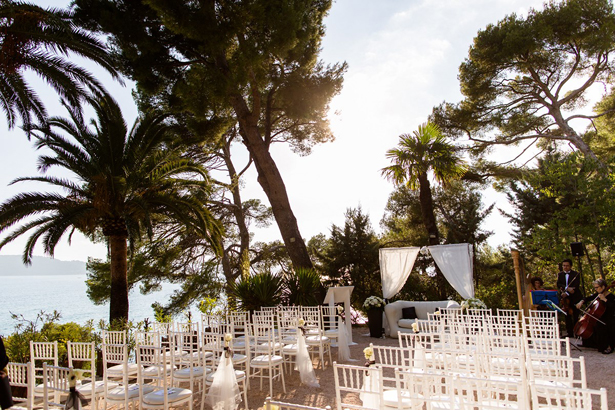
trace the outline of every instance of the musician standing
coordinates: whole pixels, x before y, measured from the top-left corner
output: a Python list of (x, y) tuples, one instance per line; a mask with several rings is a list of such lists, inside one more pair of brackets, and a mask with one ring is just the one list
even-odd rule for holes
[(595, 293), (583, 299), (575, 305), (580, 309), (584, 303), (590, 303), (597, 299), (605, 303), (605, 308), (604, 312), (595, 322), (592, 335), (587, 342), (584, 339), (583, 346), (594, 345), (601, 353), (606, 354), (612, 353), (615, 346), (615, 295), (608, 290), (607, 282), (601, 278), (593, 282)]
[(565, 320), (566, 320), (566, 329), (568, 337), (574, 337), (574, 327), (578, 320), (579, 316), (579, 310), (576, 305), (584, 298), (580, 287), (581, 279), (579, 273), (573, 270), (572, 269), (572, 259), (564, 259), (561, 264), (563, 270), (559, 272), (556, 286), (560, 291), (560, 306), (565, 305), (568, 301), (569, 307)]

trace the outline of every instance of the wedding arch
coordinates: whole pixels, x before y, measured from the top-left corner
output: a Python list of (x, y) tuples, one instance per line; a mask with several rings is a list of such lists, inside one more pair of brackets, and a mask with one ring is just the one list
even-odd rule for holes
[(395, 296), (403, 287), (412, 270), (417, 257), (421, 249), (425, 249), (430, 253), (442, 273), (454, 289), (465, 299), (474, 297), (473, 270), (473, 245), (466, 243), (461, 244), (435, 245), (424, 248), (416, 247), (390, 248), (381, 248), (379, 252), (381, 279), (384, 299), (389, 299)]

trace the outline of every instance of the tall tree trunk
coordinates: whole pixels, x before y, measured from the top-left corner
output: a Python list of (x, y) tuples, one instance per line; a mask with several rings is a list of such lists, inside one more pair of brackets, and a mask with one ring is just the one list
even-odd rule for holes
[(305, 244), (298, 227), (297, 221), (291, 208), (284, 182), (275, 162), (271, 156), (267, 145), (261, 136), (258, 125), (258, 118), (249, 110), (245, 101), (241, 95), (235, 95), (231, 99), (240, 127), (240, 134), (245, 145), (253, 158), (258, 174), (258, 180), (269, 200), (275, 218), (290, 258), (295, 268), (302, 267), (309, 268), (313, 267)]
[(223, 157), (228, 171), (232, 186), (231, 191), (234, 205), (231, 209), (236, 221), (240, 240), (240, 248), (238, 260), (238, 269), (242, 278), (246, 278), (249, 276), (250, 266), (249, 254), (250, 236), (246, 221), (239, 185), (239, 176), (231, 159), (230, 145), (233, 138), (227, 138), (223, 151)]
[(109, 235), (110, 259), (111, 281), (110, 310), (110, 314), (109, 318), (110, 324), (118, 320), (125, 322), (128, 320), (129, 307), (127, 273), (127, 237), (124, 235)]
[[(439, 233), (435, 217), (432, 194), (427, 173), (423, 173), (418, 176), (419, 184), (419, 197), (423, 222), (425, 228), (428, 236), (428, 241), (429, 245), (439, 245)], [(436, 263), (435, 267), (436, 271), (436, 280), (438, 284), (438, 291), (440, 299), (446, 299), (446, 280)]]

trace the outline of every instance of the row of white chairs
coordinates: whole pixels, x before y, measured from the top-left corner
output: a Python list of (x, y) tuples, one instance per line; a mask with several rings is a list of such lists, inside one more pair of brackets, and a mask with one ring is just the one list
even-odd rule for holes
[[(334, 363), (334, 376), (336, 387), (336, 402), (338, 410), (347, 409), (469, 409), (473, 410), (516, 409), (562, 409), (608, 409), (606, 389), (597, 390), (584, 388), (553, 386), (530, 381), (526, 386), (514, 381), (491, 377), (487, 378), (428, 372), (417, 373), (403, 368), (394, 370), (394, 388), (385, 388), (383, 382), (383, 368), (378, 366), (365, 367)], [(529, 386), (531, 399), (526, 395)]]

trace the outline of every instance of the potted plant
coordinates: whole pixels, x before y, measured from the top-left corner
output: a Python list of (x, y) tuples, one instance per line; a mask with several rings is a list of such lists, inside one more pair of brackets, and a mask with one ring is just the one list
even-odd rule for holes
[(366, 310), (368, 318), (368, 324), (370, 331), (370, 336), (373, 337), (378, 338), (382, 337), (383, 331), (383, 311), (385, 304), (384, 300), (382, 298), (375, 296), (370, 296), (364, 301), (363, 308)]

